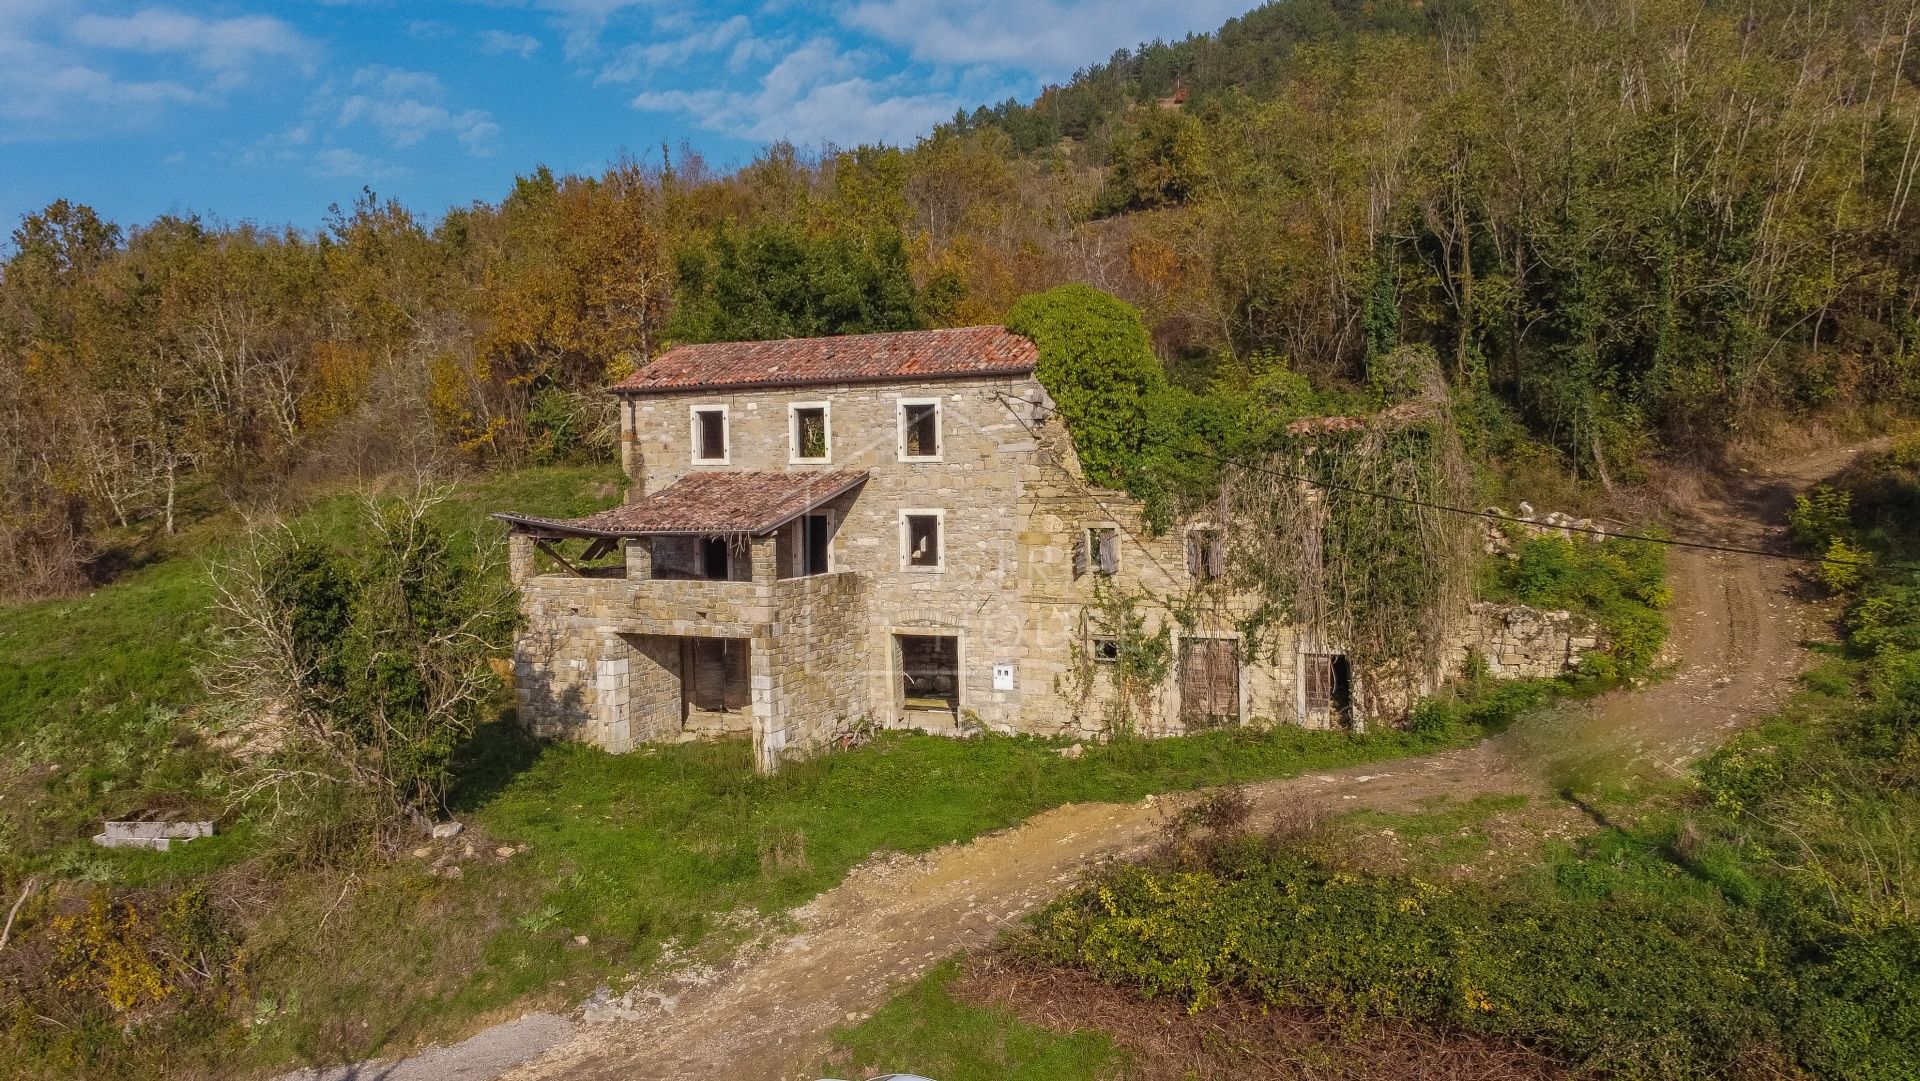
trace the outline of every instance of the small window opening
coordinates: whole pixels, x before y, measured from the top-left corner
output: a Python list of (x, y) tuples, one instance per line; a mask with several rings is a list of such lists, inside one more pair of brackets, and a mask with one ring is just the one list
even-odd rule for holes
[(1098, 663), (1115, 663), (1119, 658), (1120, 649), (1118, 639), (1111, 636), (1093, 636), (1091, 640), (1091, 656)]
[(1086, 533), (1091, 572), (1105, 576), (1117, 574), (1119, 558), (1119, 530), (1111, 527), (1089, 527)]
[(800, 547), (801, 575), (815, 575), (829, 573), (829, 520), (827, 515), (816, 514), (803, 516), (800, 520), (801, 543)]
[(936, 515), (926, 514), (910, 514), (905, 516), (905, 525), (907, 560), (908, 566), (936, 568), (941, 566), (940, 518)]
[(911, 458), (936, 457), (941, 453), (940, 442), (939, 407), (933, 403), (902, 405), (903, 441), (904, 456)]
[(703, 577), (713, 580), (727, 580), (730, 576), (730, 546), (724, 537), (703, 538), (700, 543), (700, 570)]
[(829, 440), (827, 411), (824, 406), (797, 407), (793, 413), (793, 435), (794, 457), (805, 460), (826, 460), (829, 456)]
[(1222, 578), (1226, 572), (1226, 549), (1224, 539), (1216, 529), (1194, 529), (1187, 534), (1187, 560), (1189, 573), (1196, 579), (1204, 581)]
[(896, 635), (901, 677), (901, 704), (908, 711), (928, 710), (957, 713), (959, 706), (958, 639), (950, 636)]
[(704, 409), (695, 411), (696, 448), (695, 455), (697, 459), (705, 461), (726, 461), (727, 455), (726, 413), (719, 409)]

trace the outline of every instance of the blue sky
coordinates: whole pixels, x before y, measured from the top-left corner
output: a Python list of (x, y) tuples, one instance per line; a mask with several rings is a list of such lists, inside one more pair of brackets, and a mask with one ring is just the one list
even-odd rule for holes
[(0, 236), (25, 214), (63, 196), (134, 223), (168, 212), (314, 228), (331, 202), (346, 203), (365, 185), (430, 215), (477, 198), (496, 200), (518, 175), (543, 162), (559, 172), (596, 172), (623, 152), (657, 161), (661, 142), (688, 143), (723, 169), (780, 137), (807, 146), (910, 141), (959, 108), (1033, 93), (1123, 46), (1214, 28), (1256, 0), (976, 0), (767, 0), (761, 3), (698, 4), (675, 0), (484, 0), (408, 3), (374, 0), (118, 3), (89, 0), (0, 0)]

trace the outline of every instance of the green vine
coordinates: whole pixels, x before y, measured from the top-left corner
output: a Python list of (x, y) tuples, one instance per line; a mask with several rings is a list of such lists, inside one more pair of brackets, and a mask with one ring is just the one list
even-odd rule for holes
[[(1171, 674), (1174, 660), (1173, 621), (1164, 620), (1150, 630), (1142, 602), (1150, 599), (1143, 594), (1129, 592), (1103, 582), (1095, 583), (1094, 600), (1085, 611), (1083, 632), (1071, 643), (1069, 671), (1055, 682), (1057, 691), (1075, 703), (1076, 717), (1084, 713), (1105, 673), (1115, 693), (1107, 702), (1103, 725), (1116, 738), (1134, 730), (1139, 718), (1153, 716), (1152, 700)], [(1111, 640), (1112, 657), (1096, 656), (1095, 639)]]

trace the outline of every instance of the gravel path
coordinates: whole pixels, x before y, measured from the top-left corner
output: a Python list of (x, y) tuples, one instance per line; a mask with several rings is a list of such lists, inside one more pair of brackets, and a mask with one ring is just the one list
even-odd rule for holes
[(347, 1066), (299, 1070), (282, 1076), (278, 1081), (470, 1081), (488, 1081), (566, 1041), (578, 1028), (577, 1024), (555, 1014), (538, 1012), (489, 1028), (464, 1041), (445, 1047), (432, 1047), (416, 1055), (394, 1062), (375, 1060)]

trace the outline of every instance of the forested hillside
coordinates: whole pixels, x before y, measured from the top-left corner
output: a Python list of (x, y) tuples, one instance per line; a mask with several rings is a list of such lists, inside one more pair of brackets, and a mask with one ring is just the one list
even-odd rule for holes
[(1613, 484), (1659, 454), (1711, 456), (1757, 419), (1784, 412), (1911, 400), (1920, 243), (1911, 191), (1920, 155), (1920, 61), (1910, 47), (1920, 10), (1894, 0), (1569, 6), (1542, 0), (1356, 4), (1293, 0), (1252, 11), (1214, 34), (1122, 53), (1037, 97), (964, 115), (912, 146), (805, 152), (781, 144), (725, 174), (685, 152), (619, 163), (597, 177), (530, 172), (503, 199), (447, 210), (400, 206), (368, 193), (313, 233), (207, 218), (116, 224), (62, 201), (18, 224), (0, 285), (0, 594), (29, 597), (73, 588), (104, 572), (124, 536), (172, 531), (188, 508), (257, 503), (307, 481), (378, 470), (430, 448), (486, 466), (590, 456), (604, 446), (607, 412), (593, 391), (670, 342), (999, 321), (1020, 296), (1063, 282), (1087, 282), (1140, 306), (1176, 385), (1239, 389), (1285, 367), (1325, 387), (1364, 383), (1369, 359), (1402, 342), (1431, 344), (1480, 424), (1522, 425), (1582, 473)]

